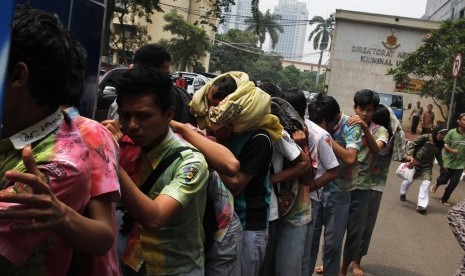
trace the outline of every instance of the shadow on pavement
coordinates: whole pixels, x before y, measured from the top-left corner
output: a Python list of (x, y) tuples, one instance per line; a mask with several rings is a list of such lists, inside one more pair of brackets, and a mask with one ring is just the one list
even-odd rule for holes
[[(367, 276), (421, 276), (425, 276), (425, 275), (402, 268), (395, 267), (383, 265), (369, 265), (371, 264), (363, 265), (362, 263), (362, 267), (365, 273), (364, 275)], [(350, 270), (349, 271), (348, 275), (351, 275)]]

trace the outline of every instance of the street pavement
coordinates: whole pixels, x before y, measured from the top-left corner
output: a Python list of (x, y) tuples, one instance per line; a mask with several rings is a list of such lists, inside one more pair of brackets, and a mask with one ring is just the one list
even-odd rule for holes
[[(400, 162), (391, 162), (390, 170), (377, 221), (368, 254), (361, 262), (366, 276), (441, 276), (454, 275), (465, 253), (459, 245), (451, 231), (447, 222), (447, 212), (449, 208), (439, 202), (446, 186), (440, 186), (435, 194), (430, 194), (430, 202), (427, 213), (423, 215), (415, 211), (420, 183), (420, 179), (413, 182), (407, 195), (407, 201), (403, 202), (399, 201), (399, 194), (401, 179), (395, 176), (395, 171)], [(453, 205), (465, 198), (465, 182), (461, 181), (449, 200)], [(439, 166), (435, 165), (433, 169), (433, 184), (439, 173)], [(321, 265), (321, 246), (317, 265)], [(352, 275), (350, 267), (348, 275)]]

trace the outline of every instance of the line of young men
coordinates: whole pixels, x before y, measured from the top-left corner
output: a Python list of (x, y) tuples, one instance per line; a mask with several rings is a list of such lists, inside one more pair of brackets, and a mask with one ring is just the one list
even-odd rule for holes
[[(312, 251), (309, 240), (316, 240), (311, 232), (317, 222), (316, 215), (310, 224), (310, 199), (305, 197), (308, 184), (311, 190), (321, 188), (313, 204), (322, 216), (325, 240), (324, 270), (327, 275), (335, 275), (339, 269), (340, 253), (351, 201), (349, 193), (354, 187), (356, 161), (362, 134), (358, 125), (364, 130), (366, 147), (381, 146), (371, 135), (370, 113), (377, 105), (374, 93), (370, 101), (362, 100), (354, 104), (361, 114), (351, 118), (341, 113), (335, 99), (321, 94), (309, 108), (310, 116), (316, 124), (307, 120), (309, 152), (318, 170), (316, 179), (309, 179), (310, 169), (308, 157), (299, 148), (287, 156), (293, 166), (270, 177), (269, 170), (273, 155), (273, 143), (293, 143), (288, 136), (301, 134), (284, 134), (269, 115), (271, 125), (268, 131), (252, 129), (242, 134), (235, 133), (231, 124), (215, 130), (215, 134), (230, 150), (194, 135), (195, 131), (184, 131), (184, 139), (193, 134), (197, 149), (174, 134), (172, 82), (168, 75), (147, 66), (136, 66), (124, 75), (118, 86), (120, 122), (127, 137), (127, 151), (122, 151), (127, 168), (118, 168), (122, 202), (136, 222), (131, 229), (131, 238), (124, 256), (125, 272), (129, 275), (203, 275), (207, 271), (205, 259), (203, 222), (209, 187), (213, 182), (221, 189), (223, 183), (229, 189), (224, 189), (223, 213), (217, 214), (218, 231), (216, 256), (227, 257), (228, 262), (217, 259), (217, 269), (231, 275), (257, 275), (262, 266), (267, 244), (271, 190), (269, 182), (276, 183), (300, 178), (298, 201), (279, 227), (276, 250), (280, 263), (275, 273), (284, 274), (302, 259), (302, 275), (308, 275), (313, 269), (305, 263)], [(50, 275), (64, 275), (69, 268), (72, 247), (90, 254), (114, 253), (115, 236), (113, 208), (114, 195), (119, 195), (115, 178), (118, 160), (117, 147), (98, 123), (78, 126), (80, 120), (74, 109), (58, 112), (58, 106), (74, 104), (79, 86), (83, 84), (83, 57), (78, 45), (52, 15), (28, 8), (19, 7), (15, 16), (12, 48), (5, 99), (7, 103), (1, 137), (10, 137), (2, 141), (3, 190), (11, 191), (0, 196), (5, 208), (0, 215), (9, 221), (2, 224), (2, 269), (26, 274), (40, 272)], [(216, 80), (205, 95), (207, 106), (215, 106), (241, 88), (249, 89), (251, 84), (245, 76), (230, 76)], [(233, 227), (232, 203), (243, 230), (241, 244), (237, 238), (236, 251), (225, 253), (220, 245)], [(176, 151), (178, 155), (155, 179), (154, 173), (162, 160)], [(303, 118), (302, 100), (291, 92), (287, 98)], [(108, 128), (120, 139), (119, 124), (107, 123)], [(212, 182), (207, 163), (221, 175)], [(35, 231), (40, 234), (24, 239), (20, 231)], [(113, 262), (101, 264), (100, 269), (115, 269), (113, 254)], [(336, 179), (337, 164), (332, 155), (331, 147), (339, 160), (340, 172)], [(12, 202), (28, 206), (23, 209), (10, 208)], [(118, 271), (107, 271), (99, 275), (116, 275)], [(329, 130), (337, 143), (333, 143), (325, 130)], [(268, 98), (255, 90), (251, 95)], [(55, 70), (37, 69), (38, 64)], [(91, 129), (98, 134), (84, 134)], [(92, 164), (99, 159), (102, 165)], [(213, 147), (222, 153), (212, 152)], [(301, 143), (302, 150), (308, 146)], [(63, 52), (68, 58), (60, 57)]]

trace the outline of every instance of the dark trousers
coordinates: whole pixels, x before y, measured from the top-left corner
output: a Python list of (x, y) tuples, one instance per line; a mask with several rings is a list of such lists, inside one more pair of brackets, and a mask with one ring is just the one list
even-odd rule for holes
[(452, 193), (458, 184), (463, 171), (462, 169), (453, 169), (447, 168), (447, 171), (441, 173), (437, 180), (437, 186), (443, 185), (448, 183), (446, 182), (450, 181), (444, 192), (444, 194), (442, 198), (441, 199), (442, 202), (447, 202), (449, 199)]
[(418, 116), (413, 116), (412, 119), (412, 123), (411, 130), (412, 134), (416, 134), (417, 129), (420, 119), (420, 117)]

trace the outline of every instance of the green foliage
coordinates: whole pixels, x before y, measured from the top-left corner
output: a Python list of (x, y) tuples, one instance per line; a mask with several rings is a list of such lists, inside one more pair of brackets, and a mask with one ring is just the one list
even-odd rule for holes
[(274, 82), (279, 79), (280, 75), (280, 71), (282, 70), (282, 56), (276, 53), (265, 53), (267, 54), (260, 55), (256, 62), (252, 63), (246, 72), (248, 73), (250, 78), (254, 80), (266, 80), (264, 79), (270, 80)]
[(191, 66), (193, 67), (200, 58), (203, 57), (210, 48), (210, 41), (206, 32), (201, 28), (188, 23), (185, 19), (174, 10), (169, 13), (164, 15), (164, 20), (168, 23), (162, 28), (166, 31), (170, 31), (174, 37), (169, 40), (168, 50), (173, 57), (173, 63), (181, 70), (187, 70), (187, 68)]
[[(420, 92), (421, 96), (431, 97), (443, 100), (449, 102), (453, 86), (452, 69), (453, 60), (458, 53), (465, 54), (465, 18), (460, 19), (453, 21), (448, 20), (443, 22), (438, 30), (432, 31), (430, 39), (424, 39), (424, 44), (417, 49), (414, 53), (408, 55), (407, 57), (399, 67), (389, 69), (388, 74), (393, 76), (394, 80), (398, 83), (408, 83), (410, 79), (417, 79), (425, 82)], [(464, 71), (458, 78), (456, 92), (463, 95), (463, 88), (465, 84)], [(463, 61), (462, 63), (462, 72), (463, 70)]]
[(251, 67), (252, 63), (256, 61), (263, 52), (256, 46), (258, 41), (257, 37), (253, 34), (249, 32), (236, 29), (231, 29), (225, 34), (216, 34), (215, 45), (212, 47), (210, 59), (210, 71), (214, 72), (218, 71), (222, 72), (235, 71), (246, 71)]
[(115, 24), (110, 37), (110, 42), (114, 49), (116, 49), (122, 55), (123, 63), (127, 65), (126, 53), (134, 51), (141, 46), (146, 44), (151, 40), (151, 36), (148, 34), (146, 26), (140, 24), (141, 18), (145, 19), (145, 22), (150, 23), (150, 16), (153, 12), (154, 9), (159, 9), (158, 5), (158, 1), (148, 0), (121, 0), (114, 8), (114, 12), (119, 24)]
[(324, 92), (324, 84), (316, 86), (315, 82), (316, 72), (302, 72), (295, 67), (293, 64), (284, 68), (280, 73), (280, 77), (277, 82), (279, 87), (284, 90), (291, 88), (298, 88), (306, 91), (313, 92)]
[(271, 47), (274, 49), (279, 40), (279, 33), (283, 33), (284, 31), (283, 27), (276, 21), (282, 17), (277, 14), (271, 14), (270, 10), (267, 10), (265, 14), (259, 11), (258, 10), (257, 15), (252, 18), (245, 19), (244, 23), (250, 26), (246, 30), (254, 32), (258, 36), (260, 44), (260, 49), (263, 44), (265, 40), (267, 32), (270, 36), (271, 42)]

